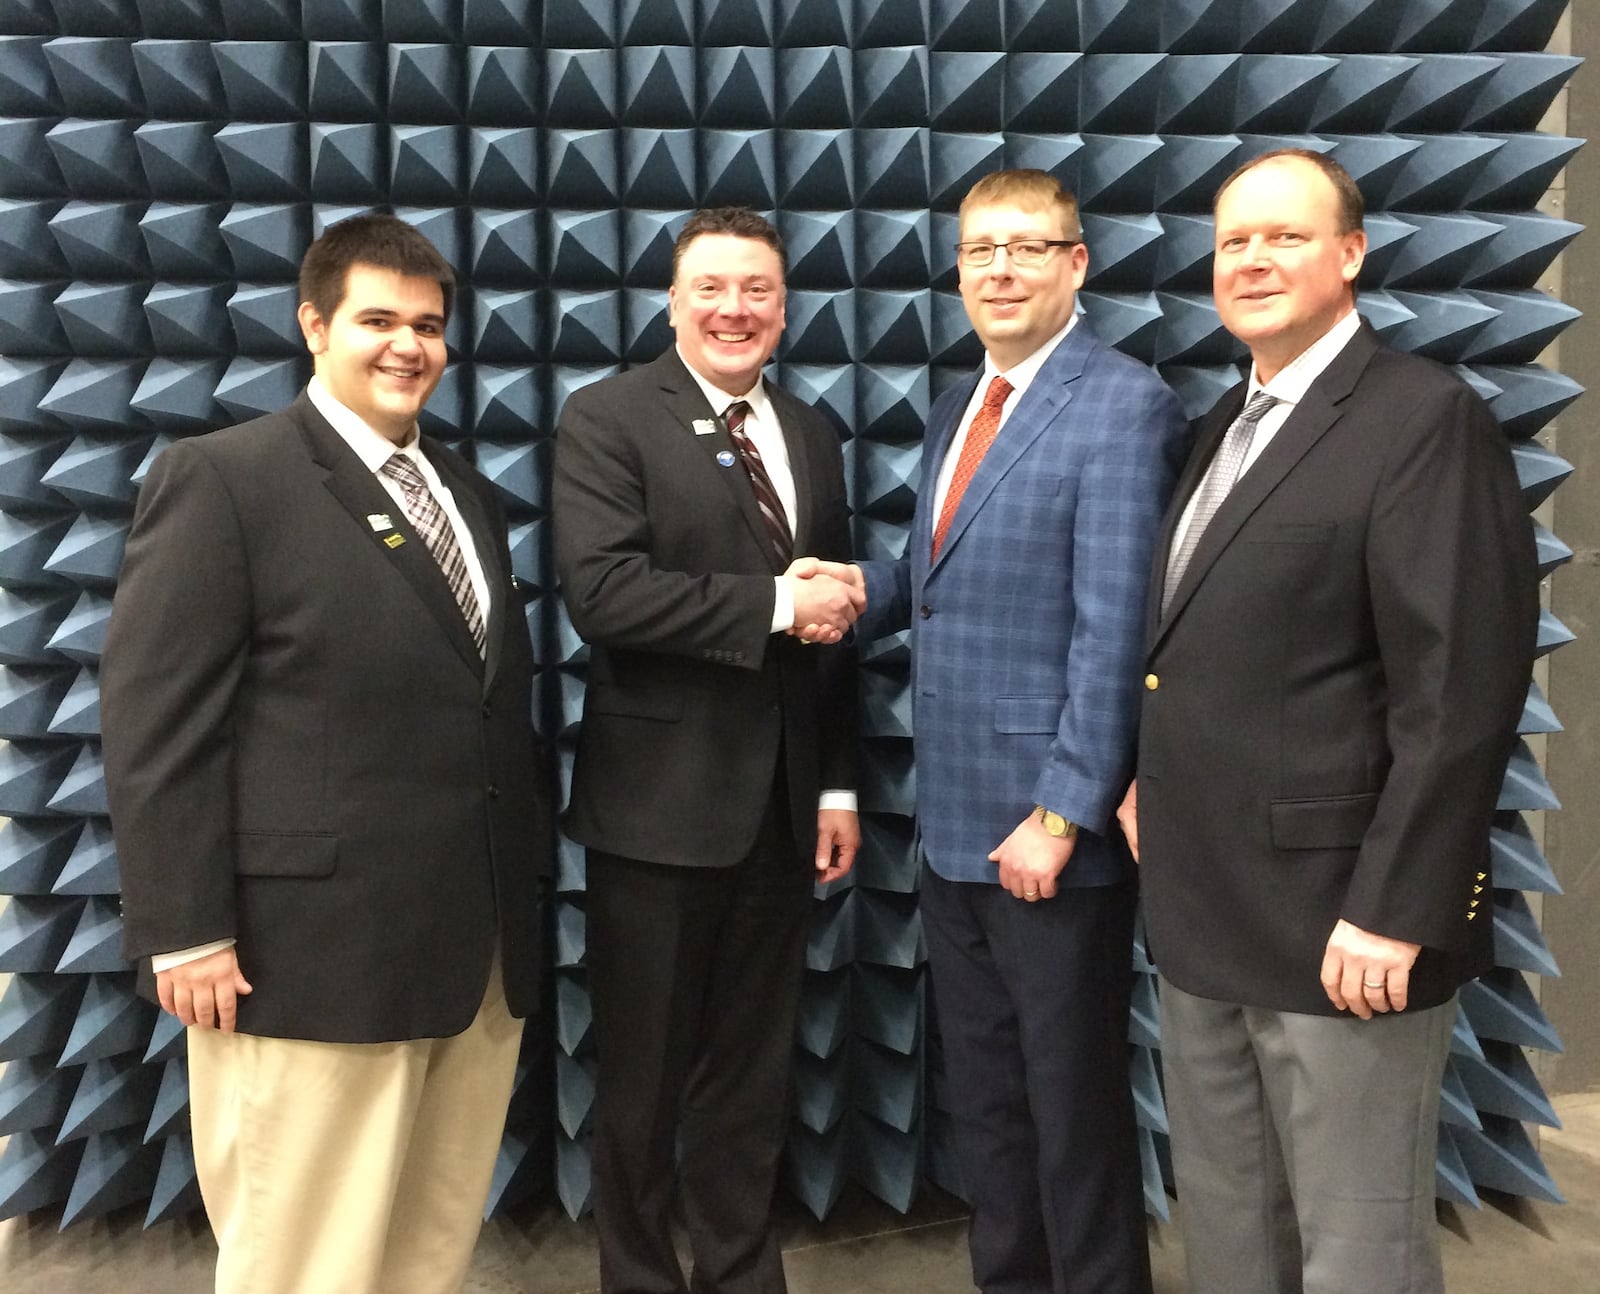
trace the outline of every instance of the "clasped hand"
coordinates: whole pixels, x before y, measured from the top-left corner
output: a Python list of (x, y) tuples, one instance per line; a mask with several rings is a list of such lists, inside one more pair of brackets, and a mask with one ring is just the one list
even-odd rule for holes
[(852, 564), (827, 561), (814, 557), (796, 558), (785, 573), (794, 602), (793, 626), (788, 632), (808, 642), (829, 644), (837, 643), (855, 622), (866, 607), (865, 580), (860, 568)]

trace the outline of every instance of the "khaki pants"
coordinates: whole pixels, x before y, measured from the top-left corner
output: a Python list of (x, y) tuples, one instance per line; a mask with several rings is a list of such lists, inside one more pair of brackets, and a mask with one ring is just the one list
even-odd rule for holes
[(497, 959), (483, 1005), (470, 1028), (455, 1037), (375, 1044), (326, 1043), (188, 1030), (192, 1126), (199, 1186), (219, 1247), (217, 1294), (453, 1294), (462, 1286), (481, 1223), (518, 1057), (522, 1025), (507, 1011)]

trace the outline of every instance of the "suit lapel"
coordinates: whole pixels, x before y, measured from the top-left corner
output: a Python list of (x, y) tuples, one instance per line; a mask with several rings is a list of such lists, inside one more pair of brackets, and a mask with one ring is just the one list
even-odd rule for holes
[[(931, 562), (930, 571), (937, 568), (957, 545), (962, 534), (999, 483), (1051, 423), (1064, 411), (1071, 398), (1070, 384), (1079, 378), (1096, 342), (1085, 323), (1080, 321), (1047, 359), (1005, 422), (979, 465), (961, 499), (937, 558)], [(956, 419), (957, 426), (972, 396), (969, 389), (967, 401), (957, 406)], [(945, 437), (945, 449), (935, 461), (941, 468), (949, 450), (949, 436)], [(935, 521), (930, 517), (928, 542), (931, 549), (931, 527)]]
[[(1340, 417), (1342, 402), (1350, 395), (1378, 345), (1375, 334), (1365, 324), (1312, 385), (1254, 463), (1244, 472), (1217, 510), (1199, 542), (1157, 630), (1157, 639), (1181, 612), (1210, 569), (1238, 535), (1251, 516)], [(1243, 388), (1223, 398), (1228, 416), (1207, 427), (1204, 442), (1211, 451), (1194, 456), (1207, 466), (1218, 441), (1243, 404)], [(1163, 567), (1167, 549), (1162, 549)], [(1198, 481), (1190, 483), (1190, 494)]]
[[(313, 460), (325, 471), (324, 485), (349, 514), (363, 536), (412, 587), (465, 661), (478, 673), (485, 667), (443, 573), (402, 511), (345, 442), (303, 394), (289, 410), (301, 424)], [(391, 525), (375, 530), (372, 517), (386, 517)]]
[(681, 425), (682, 434), (692, 437), (707, 458), (713, 471), (718, 474), (728, 495), (776, 575), (782, 573), (773, 545), (763, 522), (755, 496), (741, 463), (738, 451), (721, 417), (722, 409), (712, 409), (699, 385), (690, 374), (673, 347), (653, 363), (658, 372), (667, 410)]

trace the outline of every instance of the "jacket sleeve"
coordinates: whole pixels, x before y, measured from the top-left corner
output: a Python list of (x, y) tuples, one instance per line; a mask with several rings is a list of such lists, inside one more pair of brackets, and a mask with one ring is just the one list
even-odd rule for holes
[(1386, 695), (1389, 765), (1372, 823), (1365, 833), (1341, 916), (1366, 931), (1449, 950), (1464, 940), (1476, 876), (1487, 857), (1487, 834), (1533, 663), (1538, 607), (1538, 581), (1532, 532), (1503, 433), (1480, 398), (1454, 381), (1435, 393), (1414, 392), (1410, 415), (1396, 429), (1373, 504), (1365, 552), (1374, 624)]
[(100, 678), (105, 779), (121, 874), (125, 955), (131, 958), (192, 947), (234, 935), (234, 821), (232, 721), (250, 640), (251, 602), (244, 536), (226, 485), (201, 447), (182, 441), (161, 455), (151, 469), (138, 500), (105, 644)]
[(1071, 562), (1074, 621), (1064, 664), (1067, 700), (1034, 790), (1035, 801), (1098, 833), (1105, 832), (1133, 774), (1146, 596), (1156, 538), (1187, 442), (1187, 425), (1175, 395), (1153, 378), (1137, 387), (1130, 383), (1118, 413), (1126, 417), (1104, 434), (1087, 459), (1078, 487)]

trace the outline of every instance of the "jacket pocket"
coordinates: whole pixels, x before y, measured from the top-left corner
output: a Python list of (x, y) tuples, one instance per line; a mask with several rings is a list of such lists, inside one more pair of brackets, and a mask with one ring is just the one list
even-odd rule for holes
[(587, 713), (651, 719), (666, 722), (673, 722), (682, 719), (684, 700), (681, 692), (652, 688), (623, 688), (603, 685), (590, 685), (586, 695)]
[(236, 873), (243, 876), (274, 877), (321, 878), (334, 874), (337, 857), (337, 836), (329, 834), (240, 832), (235, 834)]
[(1330, 523), (1282, 523), (1249, 529), (1244, 536), (1249, 543), (1264, 544), (1324, 545), (1331, 542), (1337, 530), (1337, 526)]
[(1355, 795), (1306, 799), (1276, 800), (1270, 804), (1270, 831), (1274, 847), (1289, 850), (1339, 849), (1358, 848), (1375, 815), (1378, 799), (1376, 792)]
[(1065, 697), (1035, 696), (1001, 697), (995, 700), (995, 730), (1001, 733), (1054, 733), (1058, 731), (1062, 709), (1065, 703)]

